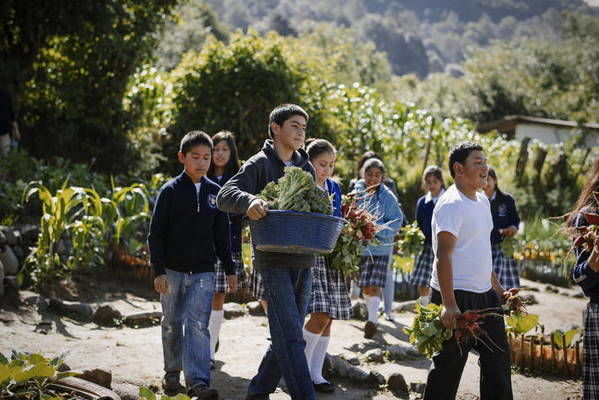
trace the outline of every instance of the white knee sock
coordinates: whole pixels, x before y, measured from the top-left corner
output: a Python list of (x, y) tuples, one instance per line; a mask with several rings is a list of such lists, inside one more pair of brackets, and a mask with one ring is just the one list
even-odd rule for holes
[(378, 310), (381, 300), (381, 298), (376, 296), (370, 296), (367, 303), (368, 311), (368, 320), (372, 322), (376, 323), (378, 318)]
[(213, 310), (212, 309), (208, 328), (210, 335), (210, 355), (211, 359), (214, 359), (216, 344), (217, 343), (220, 331), (224, 316), (224, 310)]
[(310, 366), (310, 372), (312, 380), (316, 384), (328, 382), (322, 375), (322, 373), (324, 362), (327, 352), (328, 345), (330, 340), (330, 336), (321, 336), (314, 350)]
[(304, 328), (303, 331), (303, 337), (306, 343), (305, 351), (305, 355), (308, 367), (311, 368), (311, 364), (314, 353), (315, 348), (321, 337), (320, 335), (310, 332)]

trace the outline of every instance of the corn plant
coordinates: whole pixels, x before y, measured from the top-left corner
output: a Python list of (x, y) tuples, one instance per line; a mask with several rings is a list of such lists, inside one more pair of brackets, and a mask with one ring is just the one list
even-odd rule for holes
[(69, 181), (65, 180), (61, 188), (54, 194), (39, 181), (31, 182), (25, 190), (23, 200), (26, 201), (37, 194), (42, 205), (42, 216), (40, 220), (40, 233), (36, 244), (27, 258), (25, 264), (25, 271), (30, 273), (30, 277), (34, 286), (38, 284), (47, 277), (63, 277), (67, 271), (83, 266), (101, 263), (103, 254), (103, 238), (106, 226), (102, 218), (104, 203), (98, 193), (93, 189), (78, 187), (66, 187)]
[(138, 253), (144, 245), (144, 241), (147, 231), (147, 221), (150, 217), (150, 204), (148, 190), (145, 184), (138, 183), (125, 187), (113, 187), (110, 199), (103, 199), (107, 205), (104, 219), (110, 223), (111, 227), (108, 240), (112, 249), (122, 245), (132, 254)]

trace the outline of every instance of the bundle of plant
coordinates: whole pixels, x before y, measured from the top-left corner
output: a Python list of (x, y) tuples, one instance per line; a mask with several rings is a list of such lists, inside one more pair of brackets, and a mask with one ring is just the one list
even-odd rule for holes
[(57, 380), (78, 374), (71, 372), (59, 372), (58, 370), (63, 361), (63, 356), (57, 357), (53, 359), (48, 359), (39, 354), (20, 353), (12, 351), (10, 360), (5, 357), (0, 353), (0, 399), (30, 400), (39, 399), (52, 399), (61, 400), (80, 399), (80, 397), (72, 393), (54, 388), (50, 385)]
[(258, 197), (266, 201), (272, 210), (285, 210), (303, 212), (310, 212), (331, 215), (333, 210), (331, 200), (327, 192), (322, 190), (317, 187), (311, 174), (297, 167), (285, 167), (283, 176), (276, 182), (269, 182), (260, 193)]
[(526, 333), (535, 327), (539, 324), (539, 316), (535, 314), (531, 314), (526, 310), (525, 303), (519, 295), (513, 290), (502, 307), (502, 310), (505, 316), (506, 330), (517, 335)]
[(457, 342), (460, 353), (462, 353), (462, 349), (461, 345), (468, 341), (473, 340), (484, 345), (491, 350), (505, 351), (492, 341), (482, 326), (485, 318), (500, 318), (503, 316), (498, 313), (498, 309), (494, 308), (475, 310), (469, 310), (462, 313), (456, 317), (456, 329), (450, 329), (445, 327), (441, 319), (442, 305), (430, 304), (426, 306), (422, 306), (416, 302), (415, 316), (411, 327), (404, 328), (404, 332), (409, 335), (409, 341), (416, 346), (419, 351), (429, 358), (442, 349), (443, 343), (453, 337)]
[(402, 227), (399, 233), (401, 238), (398, 243), (399, 251), (402, 257), (415, 257), (419, 254), (422, 249), (425, 237), (415, 220), (413, 223)]
[(368, 203), (358, 201), (361, 195), (370, 195), (366, 192), (353, 192), (342, 197), (342, 216), (348, 223), (344, 225), (335, 247), (331, 254), (327, 255), (330, 266), (341, 271), (345, 274), (349, 274), (358, 271), (360, 261), (363, 251), (363, 247), (373, 244), (377, 244), (376, 234), (387, 227), (377, 223), (377, 217), (368, 211)]
[(599, 236), (599, 214), (587, 212), (582, 212), (583, 216), (589, 224), (588, 226), (569, 228), (567, 232), (573, 237), (573, 242), (571, 250), (572, 251), (577, 248), (581, 248), (592, 252), (595, 242)]

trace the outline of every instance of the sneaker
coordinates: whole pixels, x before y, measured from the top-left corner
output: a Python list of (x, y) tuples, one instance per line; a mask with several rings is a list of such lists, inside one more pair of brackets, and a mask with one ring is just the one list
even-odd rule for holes
[(367, 321), (364, 327), (364, 338), (369, 339), (370, 339), (375, 335), (377, 331), (377, 327), (375, 323), (371, 321)]
[(197, 385), (188, 390), (188, 396), (189, 396), (198, 400), (219, 400), (218, 390), (210, 388), (204, 385)]
[(180, 373), (166, 373), (163, 379), (162, 384), (163, 391), (169, 396), (174, 396), (180, 393), (185, 393), (186, 391), (185, 387), (180, 384)]
[(394, 322), (395, 321), (395, 317), (390, 313), (385, 313), (385, 320), (388, 321)]
[(314, 388), (317, 392), (326, 393), (331, 393), (335, 391), (335, 386), (330, 382), (324, 382), (322, 383), (317, 383), (319, 384), (314, 383)]

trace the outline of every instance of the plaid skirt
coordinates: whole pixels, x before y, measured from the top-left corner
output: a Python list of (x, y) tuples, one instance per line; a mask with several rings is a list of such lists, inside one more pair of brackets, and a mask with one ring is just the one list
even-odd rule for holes
[[(236, 273), (238, 281), (238, 288), (242, 288), (247, 287), (245, 280), (246, 279), (245, 274), (244, 267), (242, 259), (241, 252), (232, 252), (231, 254), (235, 268)], [(224, 269), (219, 259), (215, 266), (215, 293), (227, 293), (227, 288), (226, 275)]]
[(389, 263), (389, 255), (376, 255), (370, 256), (362, 256), (359, 268), (359, 273), (358, 286), (360, 287), (371, 286), (384, 287), (386, 282), (386, 276)]
[(266, 298), (265, 290), (264, 288), (260, 271), (253, 267), (250, 282), (250, 288), (253, 295), (257, 300), (265, 300)]
[(409, 281), (412, 285), (423, 287), (429, 287), (430, 283), (434, 260), (434, 253), (431, 245), (424, 245), (423, 249), (418, 255), (415, 261), (414, 268), (410, 276)]
[(584, 400), (599, 399), (599, 304), (595, 303), (588, 303), (586, 311), (585, 326), (583, 342), (583, 396)]
[(343, 320), (351, 319), (351, 304), (344, 276), (341, 271), (328, 267), (325, 257), (317, 256), (315, 265), (312, 269), (312, 283), (311, 300), (308, 309), (308, 313), (327, 313), (332, 319)]
[(500, 283), (506, 290), (512, 288), (520, 288), (519, 273), (515, 260), (511, 257), (506, 256), (501, 249), (500, 244), (494, 244), (492, 247), (492, 253), (493, 269)]

